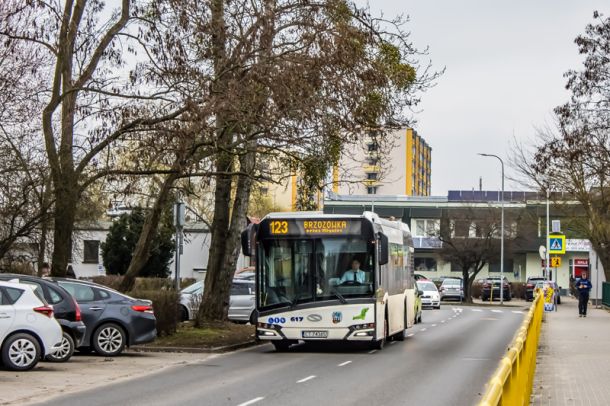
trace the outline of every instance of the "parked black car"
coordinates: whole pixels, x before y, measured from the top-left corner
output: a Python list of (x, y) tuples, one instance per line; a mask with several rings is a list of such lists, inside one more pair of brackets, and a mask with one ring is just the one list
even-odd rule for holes
[(536, 276), (534, 277), (528, 277), (525, 284), (524, 291), (524, 295), (525, 295), (524, 299), (528, 301), (532, 301), (534, 298), (534, 291), (537, 283), (542, 281), (543, 283), (545, 280), (545, 278), (541, 276)]
[[(500, 286), (501, 284), (500, 277), (487, 277), (483, 282), (481, 289), (481, 299), (484, 301), (498, 299), (500, 299)], [(503, 288), (503, 296), (504, 300), (509, 301), (512, 299), (511, 288), (510, 284), (505, 276), (502, 284)]]
[(57, 353), (47, 356), (45, 360), (57, 362), (64, 362), (70, 359), (76, 347), (81, 346), (86, 332), (86, 327), (81, 318), (82, 317), (80, 307), (70, 293), (60, 286), (55, 281), (45, 278), (41, 278), (34, 276), (2, 273), (0, 276), (0, 281), (6, 281), (18, 279), (19, 283), (34, 285), (35, 288), (53, 308), (54, 315), (61, 326), (63, 331), (63, 336), (61, 348)]
[(87, 329), (84, 340), (79, 350), (87, 351), (92, 348), (98, 354), (106, 356), (115, 356), (120, 354), (126, 346), (151, 342), (156, 338), (156, 322), (151, 301), (139, 299), (135, 299), (107, 287), (95, 283), (72, 279), (62, 278), (51, 278), (54, 280), (74, 297), (81, 307), (82, 317)]

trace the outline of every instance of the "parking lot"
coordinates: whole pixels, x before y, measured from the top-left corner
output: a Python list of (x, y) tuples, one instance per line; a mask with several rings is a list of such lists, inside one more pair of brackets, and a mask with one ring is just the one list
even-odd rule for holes
[(211, 354), (160, 353), (126, 351), (123, 355), (112, 358), (107, 358), (94, 355), (84, 355), (77, 353), (66, 363), (57, 363), (41, 362), (35, 369), (25, 372), (19, 372), (0, 370), (0, 404), (30, 404), (42, 402), (56, 396), (89, 389), (156, 372), (169, 367), (208, 359), (217, 355)]

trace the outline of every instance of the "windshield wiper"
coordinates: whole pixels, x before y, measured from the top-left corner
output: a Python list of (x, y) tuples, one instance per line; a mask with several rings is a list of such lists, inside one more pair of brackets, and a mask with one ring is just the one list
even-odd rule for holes
[(334, 286), (331, 286), (331, 293), (335, 294), (342, 304), (347, 304), (347, 302), (345, 298), (336, 290)]
[(290, 309), (293, 309), (298, 303), (298, 302), (304, 294), (304, 292), (300, 291), (302, 292), (297, 293), (296, 297), (295, 297), (291, 303)]

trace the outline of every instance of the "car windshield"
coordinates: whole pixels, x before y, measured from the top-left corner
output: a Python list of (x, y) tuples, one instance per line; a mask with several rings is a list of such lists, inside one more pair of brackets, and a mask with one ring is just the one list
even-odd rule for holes
[(197, 292), (203, 289), (203, 281), (199, 281), (194, 283), (193, 284), (188, 286), (181, 290), (181, 293), (192, 294)]
[(442, 286), (459, 287), (462, 285), (461, 280), (444, 280), (442, 284)]
[(342, 301), (346, 298), (372, 296), (374, 291), (374, 279), (373, 244), (365, 240), (357, 238), (322, 238), (318, 239), (272, 239), (263, 241), (261, 253), (262, 265), (259, 283), (259, 299), (261, 307), (288, 305), (319, 300), (333, 300), (338, 299)]
[(430, 282), (419, 282), (418, 280), (417, 285), (418, 289), (424, 291), (424, 292), (429, 291), (437, 291), (436, 285), (434, 283)]

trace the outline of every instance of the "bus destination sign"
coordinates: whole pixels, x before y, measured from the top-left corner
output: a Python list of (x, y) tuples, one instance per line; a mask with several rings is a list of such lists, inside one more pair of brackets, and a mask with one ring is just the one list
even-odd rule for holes
[(297, 235), (301, 236), (312, 235), (359, 235), (361, 232), (361, 219), (352, 220), (338, 219), (275, 219), (268, 222), (270, 235)]

